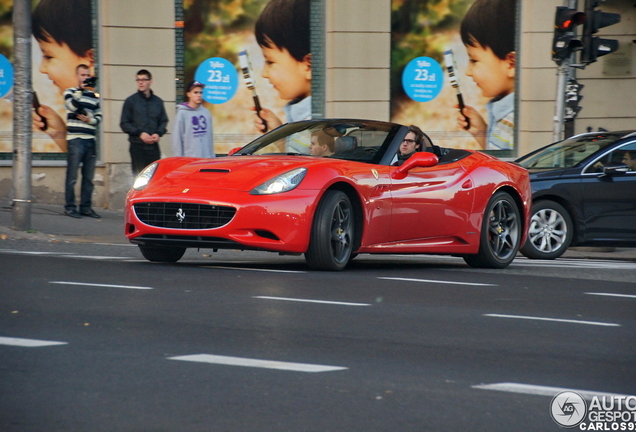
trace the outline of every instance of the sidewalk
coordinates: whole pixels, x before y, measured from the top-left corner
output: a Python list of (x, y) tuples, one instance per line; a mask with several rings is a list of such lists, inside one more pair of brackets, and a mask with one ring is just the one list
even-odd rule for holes
[[(95, 208), (96, 212), (101, 215), (102, 219), (95, 219), (87, 217), (76, 219), (66, 216), (62, 205), (41, 204), (33, 203), (31, 210), (31, 223), (32, 229), (28, 232), (17, 231), (13, 229), (13, 211), (10, 200), (6, 198), (0, 198), (0, 247), (3, 240), (12, 239), (18, 239), (57, 242), (61, 241), (68, 242), (103, 243), (129, 244), (124, 234), (124, 218), (123, 211), (117, 211)], [(636, 262), (636, 248), (579, 247), (569, 249), (562, 258), (620, 260)]]
[(33, 203), (31, 209), (31, 230), (27, 232), (14, 230), (13, 211), (10, 200), (6, 198), (0, 198), (0, 246), (2, 240), (13, 239), (35, 240), (53, 242), (58, 241), (100, 243), (116, 243), (125, 244), (129, 243), (124, 234), (124, 212), (95, 208), (96, 212), (103, 217), (99, 219), (87, 217), (76, 219), (66, 216), (62, 205), (42, 204)]

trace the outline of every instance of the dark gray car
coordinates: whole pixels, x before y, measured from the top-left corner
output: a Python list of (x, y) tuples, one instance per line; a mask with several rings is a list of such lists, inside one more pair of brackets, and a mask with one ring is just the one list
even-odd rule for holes
[(516, 162), (530, 171), (533, 196), (532, 213), (527, 242), (520, 252), (528, 258), (543, 259), (554, 259), (559, 257), (571, 246), (636, 246), (636, 131), (596, 132), (579, 135), (548, 145), (520, 158)]

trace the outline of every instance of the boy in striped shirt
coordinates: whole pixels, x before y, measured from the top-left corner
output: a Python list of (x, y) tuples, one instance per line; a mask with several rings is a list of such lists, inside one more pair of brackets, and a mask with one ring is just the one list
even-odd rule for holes
[[(96, 128), (102, 119), (99, 98), (85, 82), (89, 78), (91, 78), (90, 68), (84, 64), (79, 64), (76, 69), (76, 74), (78, 81), (78, 86), (64, 90), (64, 98), (67, 115), (67, 138), (68, 146), (65, 191), (65, 214), (74, 218), (85, 216), (96, 218), (101, 218), (92, 208), (93, 178), (95, 170), (96, 156)], [(82, 173), (81, 191), (79, 211), (76, 206), (75, 197), (75, 190), (80, 164)]]

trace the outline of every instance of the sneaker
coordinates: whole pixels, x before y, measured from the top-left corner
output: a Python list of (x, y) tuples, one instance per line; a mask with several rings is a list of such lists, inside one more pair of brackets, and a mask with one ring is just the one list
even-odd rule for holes
[(75, 210), (66, 210), (65, 209), (64, 214), (73, 218), (81, 218), (82, 216)]
[(95, 218), (100, 218), (102, 217), (98, 214), (92, 209), (89, 210), (80, 212), (81, 215), (84, 216)]

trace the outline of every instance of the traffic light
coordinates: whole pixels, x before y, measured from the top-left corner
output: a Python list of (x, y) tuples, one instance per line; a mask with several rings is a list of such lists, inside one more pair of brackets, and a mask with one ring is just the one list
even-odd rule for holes
[(570, 58), (571, 54), (583, 48), (583, 44), (581, 40), (576, 37), (575, 30), (576, 26), (585, 22), (585, 14), (574, 9), (562, 6), (556, 8), (554, 35), (552, 49), (552, 58), (557, 64), (561, 65), (565, 60)]
[(596, 9), (603, 0), (585, 0), (585, 20), (583, 32), (583, 50), (581, 54), (581, 63), (588, 64), (596, 61), (598, 57), (617, 51), (619, 46), (618, 40), (612, 39), (605, 39), (593, 36), (599, 29), (621, 22), (621, 14), (603, 12)]

